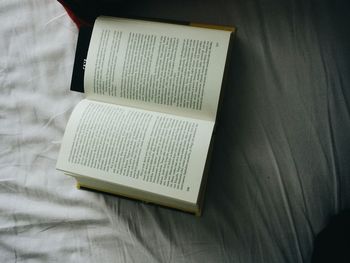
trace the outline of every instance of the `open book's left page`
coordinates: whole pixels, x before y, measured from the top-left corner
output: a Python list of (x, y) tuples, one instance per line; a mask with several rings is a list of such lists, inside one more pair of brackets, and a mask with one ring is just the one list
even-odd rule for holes
[(84, 85), (88, 98), (111, 103), (184, 116), (215, 121), (222, 81), (231, 32), (221, 30), (217, 30), (187, 26), (128, 19), (107, 17), (99, 17), (95, 23), (89, 48), (85, 73)]
[(213, 122), (192, 119), (99, 102), (82, 100), (74, 110), (67, 125), (58, 160), (57, 168), (71, 174), (81, 175), (101, 180), (158, 194), (188, 202), (195, 203), (197, 200), (214, 124)]

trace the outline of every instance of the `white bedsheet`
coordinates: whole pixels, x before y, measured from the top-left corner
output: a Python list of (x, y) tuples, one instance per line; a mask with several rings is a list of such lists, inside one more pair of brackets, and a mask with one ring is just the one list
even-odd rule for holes
[(350, 128), (349, 111), (349, 67), (341, 29), (334, 30), (336, 15), (328, 12), (327, 3), (313, 8), (301, 1), (298, 6), (291, 3), (268, 6), (256, 1), (192, 1), (180, 3), (173, 1), (161, 4), (156, 1), (142, 1), (125, 5), (126, 10), (140, 16), (159, 17), (213, 23), (234, 24), (238, 26), (238, 34), (231, 59), (232, 63), (215, 143), (214, 156), (208, 182), (203, 216), (199, 218), (177, 211), (108, 195), (77, 190), (73, 179), (55, 170), (56, 159), (66, 123), (73, 108), (82, 98), (81, 94), (70, 92), (69, 88), (78, 31), (61, 6), (54, 0), (1, 0), (0, 6), (0, 262), (309, 262), (313, 240), (330, 216), (349, 206), (349, 132)]

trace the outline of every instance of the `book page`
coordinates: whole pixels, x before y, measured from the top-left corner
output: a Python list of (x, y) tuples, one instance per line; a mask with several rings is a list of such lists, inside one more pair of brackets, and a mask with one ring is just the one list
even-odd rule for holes
[(88, 98), (118, 104), (208, 120), (215, 120), (230, 36), (230, 32), (226, 31), (163, 23), (108, 17), (99, 17), (95, 22), (87, 58), (84, 83)]
[(67, 126), (57, 164), (58, 169), (74, 174), (78, 174), (142, 190), (193, 203), (197, 201), (199, 191), (210, 140), (213, 129), (213, 122), (192, 119), (111, 104), (84, 100), (77, 105), (73, 112)]

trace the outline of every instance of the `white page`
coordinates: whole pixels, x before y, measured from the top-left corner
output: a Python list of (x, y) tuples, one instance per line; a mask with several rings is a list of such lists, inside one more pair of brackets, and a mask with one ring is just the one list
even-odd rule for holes
[(91, 99), (140, 108), (208, 120), (215, 120), (230, 36), (230, 31), (225, 31), (170, 24), (109, 17), (99, 17), (95, 23), (88, 53), (85, 74), (84, 84), (87, 97)]
[(185, 201), (195, 203), (197, 199), (214, 124), (213, 122), (181, 117), (88, 100), (83, 100), (75, 108), (70, 118), (66, 129), (56, 168), (73, 174), (77, 174), (115, 183)]

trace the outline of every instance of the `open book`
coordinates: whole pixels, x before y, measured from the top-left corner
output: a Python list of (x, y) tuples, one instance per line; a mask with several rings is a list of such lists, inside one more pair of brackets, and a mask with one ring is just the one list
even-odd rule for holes
[(56, 168), (76, 178), (79, 186), (146, 201), (200, 214), (203, 192), (205, 184), (205, 170), (217, 112), (226, 59), (232, 31), (109, 17), (99, 17), (95, 22), (86, 61), (84, 83), (86, 98), (75, 107), (66, 128)]

